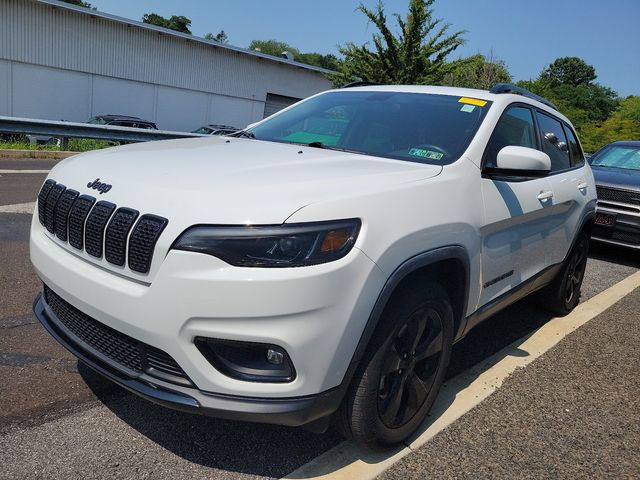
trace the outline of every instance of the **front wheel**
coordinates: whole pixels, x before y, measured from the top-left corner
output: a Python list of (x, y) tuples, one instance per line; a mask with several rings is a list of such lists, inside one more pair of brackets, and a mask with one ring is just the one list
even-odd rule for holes
[(551, 284), (543, 289), (539, 296), (542, 306), (549, 311), (558, 315), (564, 316), (571, 312), (578, 304), (581, 294), (581, 288), (585, 273), (588, 255), (589, 245), (589, 236), (583, 230), (580, 234), (574, 246), (568, 256), (561, 270)]
[(347, 437), (366, 447), (376, 450), (388, 448), (404, 440), (421, 425), (434, 402), (444, 379), (451, 353), (453, 334), (453, 312), (450, 300), (446, 292), (439, 284), (432, 282), (420, 282), (395, 293), (385, 310), (337, 416), (339, 430)]

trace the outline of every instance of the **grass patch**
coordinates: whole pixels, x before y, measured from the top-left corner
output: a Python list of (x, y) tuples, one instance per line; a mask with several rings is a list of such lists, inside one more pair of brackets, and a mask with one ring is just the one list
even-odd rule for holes
[[(113, 146), (113, 142), (101, 140), (78, 138), (69, 138), (67, 146), (65, 150), (77, 152), (82, 152), (105, 148)], [(46, 144), (32, 145), (30, 142), (22, 140), (6, 140), (4, 141), (0, 141), (0, 150), (33, 150), (56, 151), (61, 151), (62, 149), (60, 145), (54, 144)]]
[(92, 150), (101, 149), (113, 146), (113, 142), (107, 142), (109, 141), (91, 139), (75, 138), (70, 138), (68, 141), (68, 150), (70, 151), (83, 152)]

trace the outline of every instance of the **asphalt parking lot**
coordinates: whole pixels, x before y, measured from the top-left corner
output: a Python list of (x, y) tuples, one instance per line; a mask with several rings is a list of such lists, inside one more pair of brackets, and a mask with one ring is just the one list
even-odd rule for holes
[[(31, 302), (41, 287), (28, 260), (29, 213), (11, 213), (7, 206), (33, 203), (45, 173), (5, 173), (11, 170), (47, 170), (55, 162), (39, 161), (0, 160), (0, 374), (3, 379), (0, 400), (0, 478), (276, 478), (284, 476), (343, 441), (334, 432), (317, 435), (302, 430), (225, 421), (174, 412), (151, 404), (119, 389), (81, 365), (41, 328), (31, 313)], [(604, 320), (602, 315), (572, 335), (525, 370), (514, 375), (503, 389), (385, 474), (386, 478), (465, 477), (567, 477), (578, 471), (579, 476), (640, 475), (637, 459), (639, 445), (638, 364), (638, 336), (624, 333), (629, 324), (637, 324), (638, 292), (618, 304)], [(526, 300), (485, 322), (455, 347), (449, 377), (457, 375), (549, 322), (550, 316)], [(583, 290), (583, 302), (639, 270), (640, 255), (597, 245), (592, 249)], [(594, 451), (611, 459), (630, 458), (617, 470), (588, 470)], [(569, 434), (550, 436), (555, 440), (545, 442), (545, 435), (566, 420), (573, 422)], [(537, 455), (546, 455), (546, 470), (531, 462)], [(562, 387), (578, 381), (585, 386), (581, 392)], [(584, 400), (584, 408), (563, 413), (567, 405), (578, 405)], [(603, 395), (602, 382), (610, 384), (612, 396)], [(597, 441), (592, 441), (592, 428), (599, 428)], [(541, 404), (552, 413), (540, 417)], [(577, 378), (557, 374), (574, 370)], [(605, 344), (620, 346), (602, 350)]]

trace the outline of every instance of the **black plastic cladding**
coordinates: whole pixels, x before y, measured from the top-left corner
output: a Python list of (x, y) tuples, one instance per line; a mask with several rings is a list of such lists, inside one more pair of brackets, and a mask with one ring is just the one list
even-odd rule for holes
[[(47, 180), (43, 185), (38, 195), (38, 215), (41, 224), (63, 241), (68, 241), (70, 245), (79, 250), (85, 249), (92, 256), (102, 258), (103, 254), (109, 263), (120, 266), (125, 266), (127, 255), (127, 240), (129, 252), (129, 269), (141, 273), (148, 273), (157, 241), (169, 221), (165, 218), (150, 214), (143, 215), (136, 224), (140, 212), (130, 208), (122, 207), (116, 210), (116, 205), (106, 201), (97, 202), (93, 196), (83, 195), (51, 180)], [(162, 363), (162, 355), (158, 355), (158, 362)]]
[(46, 285), (44, 285), (44, 296), (46, 302), (62, 324), (85, 343), (124, 367), (137, 372), (146, 372), (151, 375), (179, 384), (191, 386), (193, 385), (186, 374), (172, 357), (162, 350), (137, 340), (106, 325), (85, 314), (68, 303), (54, 292)]
[(118, 209), (113, 216), (106, 230), (105, 241), (105, 259), (110, 263), (120, 266), (125, 266), (127, 239), (129, 233), (139, 214), (138, 211), (128, 208), (123, 208)]
[(91, 211), (87, 219), (85, 229), (85, 250), (88, 254), (98, 258), (102, 258), (103, 252), (103, 246), (104, 232), (108, 221), (116, 207), (113, 203), (105, 201), (99, 201)]
[(152, 260), (155, 245), (160, 235), (168, 223), (167, 219), (154, 215), (147, 214), (142, 216), (134, 228), (129, 241), (129, 256), (128, 263), (131, 270), (142, 273), (148, 273)]

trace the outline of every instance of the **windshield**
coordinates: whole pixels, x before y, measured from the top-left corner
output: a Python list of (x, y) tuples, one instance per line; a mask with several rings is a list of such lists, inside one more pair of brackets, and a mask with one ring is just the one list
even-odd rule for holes
[(99, 117), (93, 117), (86, 123), (92, 124), (105, 125), (106, 123), (107, 122), (103, 119)]
[(640, 171), (640, 147), (626, 146), (617, 146), (613, 145), (606, 148), (589, 159), (592, 166), (611, 168), (616, 168)]
[(455, 96), (397, 92), (370, 92), (340, 91), (320, 95), (297, 105), (248, 130), (257, 140), (302, 144), (317, 147), (341, 150), (421, 163), (446, 164), (456, 160), (465, 150), (482, 121), (490, 105), (488, 101), (463, 98)]

